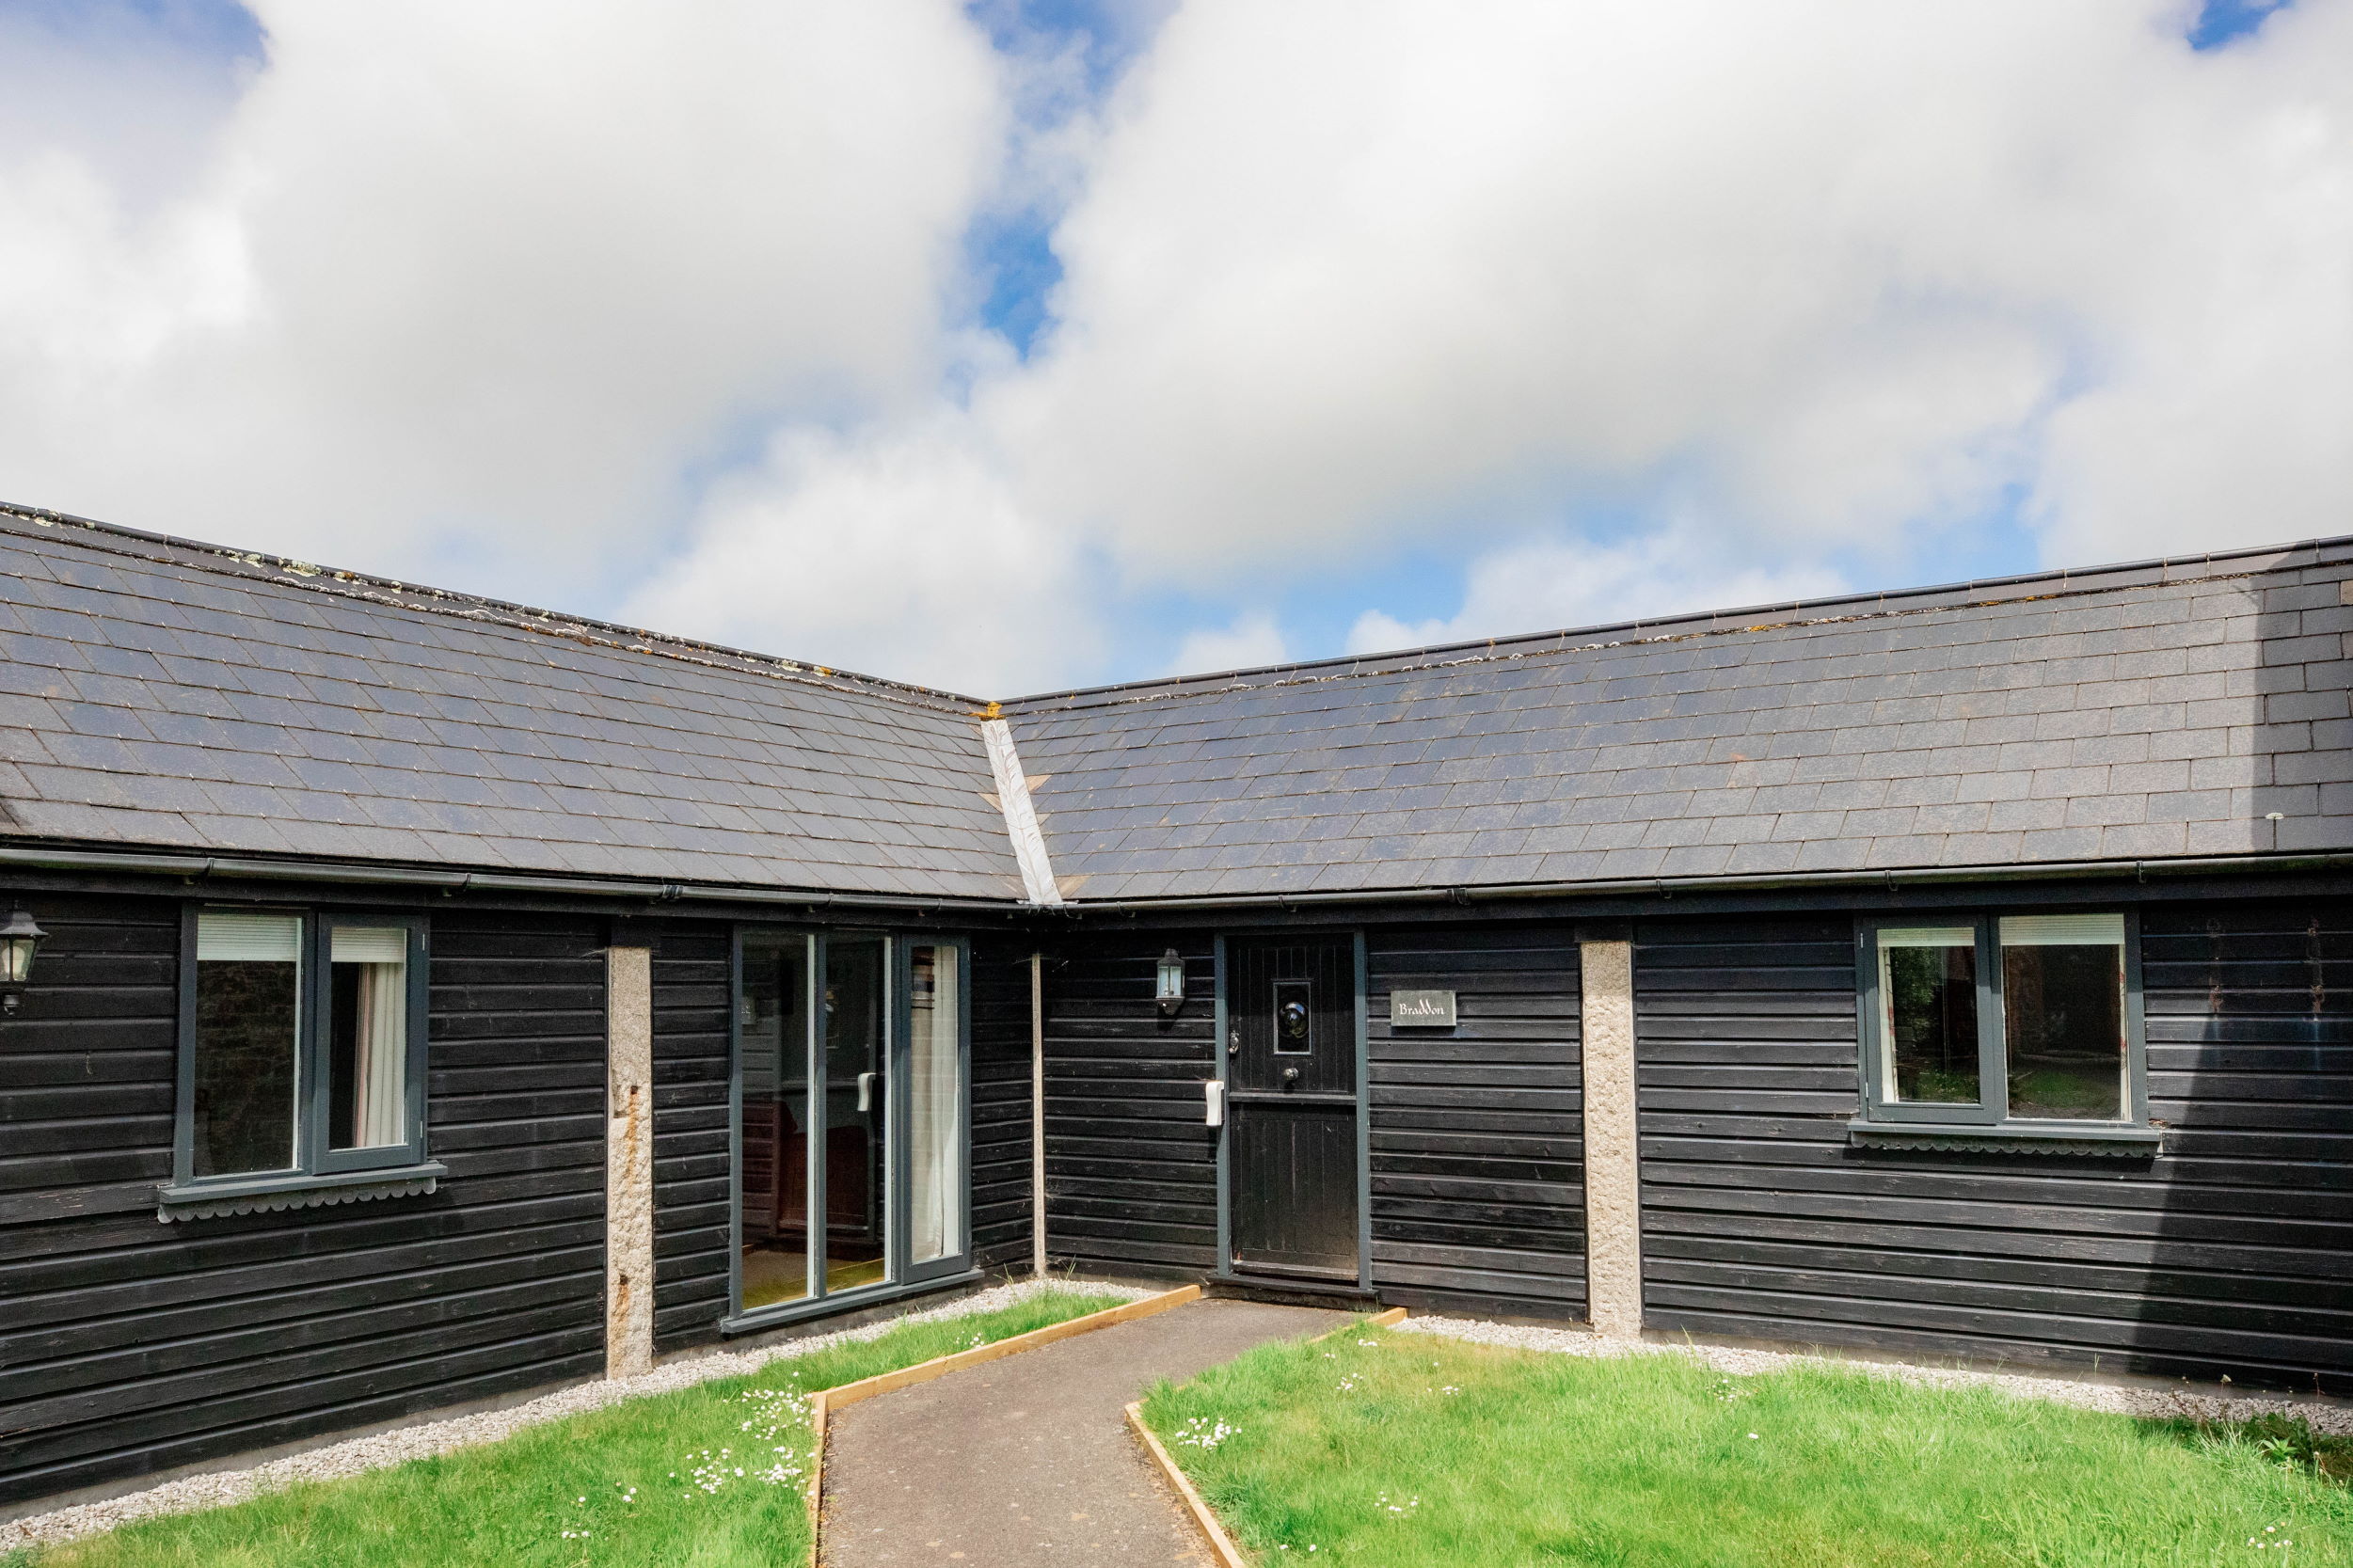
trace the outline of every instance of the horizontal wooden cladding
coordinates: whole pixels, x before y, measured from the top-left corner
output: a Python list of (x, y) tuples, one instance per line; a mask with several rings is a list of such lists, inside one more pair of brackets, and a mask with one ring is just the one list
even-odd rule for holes
[(106, 1095), (139, 1084), (170, 1104), (179, 906), (171, 900), (45, 898), (37, 915), (52, 933), (23, 1014), (40, 1042), (28, 1055), (0, 1052), (0, 1103), (21, 1088), (51, 1095), (86, 1083), (90, 1099), (29, 1102), (116, 1128), (117, 1147), (79, 1183), (46, 1166), (47, 1186), (0, 1192), (0, 1499), (21, 1499), (594, 1372), (602, 1366), (602, 925), (573, 917), (433, 911), (429, 1149), (452, 1173), (432, 1196), (162, 1225), (153, 1218), (153, 1182), (169, 1173), (169, 1121), (155, 1131)]
[(71, 1190), (113, 1183), (163, 1181), (170, 1177), (175, 1080), (179, 908), (175, 902), (44, 898), (36, 918), (49, 933), (20, 1010), (5, 1023), (6, 1050), (0, 1050), (0, 1213), (34, 1218), (53, 1210), (42, 1199)]
[(1644, 923), (1637, 953), (1637, 1027), (1642, 1080), (1646, 1319), (1654, 1327), (1943, 1355), (2353, 1389), (2353, 919), (2338, 908), (2284, 903), (2144, 908), (2141, 950), (2154, 1117), (2170, 1126), (2155, 1158), (1949, 1153), (1851, 1148), (1844, 1125), (1858, 1104), (1852, 926), (1843, 918)]
[[(1048, 954), (1045, 980), (1048, 1243), (1055, 1258), (1096, 1268), (1208, 1272), (1216, 1262), (1216, 1131), (1204, 1125), (1202, 1082), (1216, 1075), (1214, 943), (1206, 932), (1177, 936), (1083, 938), (1065, 942)], [(1173, 941), (1187, 964), (1187, 1001), (1173, 1018), (1163, 1018), (1153, 1001), (1157, 960)]]
[(651, 949), (654, 1068), (655, 1347), (664, 1352), (711, 1340), (728, 1311), (731, 1176), (729, 1133), (732, 930), (726, 925), (667, 923), (655, 929)]
[[(1579, 955), (1566, 927), (1480, 927), (1386, 930), (1372, 936), (1367, 955), (1371, 1117), (1372, 1273), (1384, 1296), (1554, 1315), (1582, 1315), (1584, 1287)], [(1450, 1029), (1391, 1028), (1388, 998), (1397, 989), (1453, 990), (1459, 1022)]]
[(971, 1046), (972, 1226), (975, 1264), (988, 1269), (1027, 1262), (1031, 1251), (1032, 1067), (1029, 944), (981, 940), (973, 945)]

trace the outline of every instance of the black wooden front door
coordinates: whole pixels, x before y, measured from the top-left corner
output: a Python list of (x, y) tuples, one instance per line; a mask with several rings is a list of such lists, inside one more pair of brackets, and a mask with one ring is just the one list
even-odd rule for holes
[(1353, 1281), (1359, 1278), (1359, 1182), (1354, 948), (1348, 937), (1236, 939), (1228, 948), (1228, 1077), (1231, 1268), (1236, 1272)]

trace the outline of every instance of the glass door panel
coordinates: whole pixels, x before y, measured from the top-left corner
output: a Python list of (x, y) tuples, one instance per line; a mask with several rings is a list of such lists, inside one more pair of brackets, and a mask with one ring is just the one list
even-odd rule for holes
[(736, 1311), (749, 1314), (952, 1275), (969, 1264), (969, 949), (955, 939), (777, 932), (744, 928), (739, 947), (735, 1174), (739, 1252)]
[(746, 933), (742, 942), (739, 1030), (740, 1072), (739, 1183), (741, 1310), (750, 1311), (809, 1296), (819, 1265), (810, 1253), (808, 1219), (811, 1126), (807, 1071), (810, 1053), (810, 942), (802, 935)]
[(888, 1055), (886, 1036), (885, 942), (882, 937), (828, 937), (824, 942), (824, 1019), (825, 1154), (824, 1291), (834, 1294), (890, 1279), (888, 1217), (891, 1209)]
[(965, 1249), (962, 1071), (962, 951), (955, 944), (918, 942), (907, 948), (909, 1262), (917, 1266), (961, 1256)]

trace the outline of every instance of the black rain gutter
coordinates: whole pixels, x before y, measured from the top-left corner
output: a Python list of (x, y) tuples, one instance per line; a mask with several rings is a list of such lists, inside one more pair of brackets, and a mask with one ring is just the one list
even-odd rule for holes
[(1377, 904), (1481, 904), (1520, 899), (1581, 899), (1839, 888), (1876, 891), (1983, 882), (2222, 875), (2353, 869), (2353, 851), (1665, 878), (1070, 902), (1058, 906), (945, 895), (936, 897), (601, 879), (548, 875), (445, 871), (403, 866), (87, 849), (0, 847), (0, 866), (203, 879), (223, 878), (431, 888), (439, 890), (554, 895), (666, 903), (691, 899), (805, 909), (841, 908), (1085, 917), (1101, 914), (1136, 915), (1186, 911), (1293, 910)]
[(1289, 894), (1214, 895), (1068, 903), (1053, 912), (1080, 916), (1105, 913), (1132, 915), (1185, 910), (1294, 909), (1381, 903), (1452, 903), (1464, 905), (1514, 899), (1590, 898), (1835, 888), (1895, 892), (1902, 888), (1975, 882), (2107, 878), (2147, 881), (2151, 876), (2189, 876), (2353, 868), (2353, 851), (1893, 869), (1661, 878)]
[(662, 902), (696, 899), (813, 909), (831, 908), (1019, 913), (1029, 908), (1014, 899), (994, 900), (945, 895), (933, 897), (600, 879), (548, 875), (445, 871), (389, 865), (83, 849), (0, 847), (0, 866), (177, 877), (191, 879), (224, 878), (416, 887), (455, 893), (467, 891), (556, 895)]

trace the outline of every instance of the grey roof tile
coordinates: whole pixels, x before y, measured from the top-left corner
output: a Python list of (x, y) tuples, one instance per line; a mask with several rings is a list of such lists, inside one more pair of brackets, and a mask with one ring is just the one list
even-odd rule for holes
[[(1257, 767), (1187, 819), (1189, 843), (1205, 831), (1229, 852), (1221, 888), (1240, 887), (1236, 870), (1273, 863), (1259, 835), (1270, 814), (1326, 814), (1351, 799), (1366, 829), (1322, 827), (1301, 841), (1329, 857), (1438, 866), (1451, 850), (1395, 840), (1387, 790), (1445, 780), (1457, 828), (1483, 824), (1482, 807), (1515, 802), (1509, 821), (1530, 831), (1516, 855), (1482, 859), (1483, 876), (1498, 880), (1646, 874), (1635, 867), (1699, 847), (1727, 849), (1725, 871), (2185, 854), (2248, 836), (2204, 826), (2246, 814), (2258, 799), (2308, 814), (2328, 809), (2315, 794), (2274, 794), (2280, 783), (2353, 789), (2353, 672), (2342, 558), (2322, 569), (2297, 559), (2291, 598), (2265, 600), (2287, 578), (2237, 580), (2249, 564), (2070, 576), (2065, 594), (2020, 584), (2011, 603), (1921, 595), (1917, 610), (1853, 621), (1731, 631), (1666, 627), (1652, 641), (1567, 635), (1469, 651), (1444, 669), (1387, 660), (1375, 674), (1325, 667), (1010, 704), (1041, 807), (1118, 794), (1138, 774), (1130, 737), (1184, 726), (1233, 733), (1241, 716), (1310, 759), (1339, 744), (1378, 762), (1389, 734), (1417, 736), (1410, 763), (1397, 751), (1372, 784)], [(1171, 889), (1152, 858), (1166, 830), (1140, 823), (1122, 837), (1127, 896)], [(1093, 851), (1049, 826), (1058, 869), (1084, 873)]]
[[(1082, 898), (2212, 854), (2353, 841), (2351, 545), (2101, 572), (1754, 611), (1007, 704), (1058, 875)], [(968, 701), (381, 583), (360, 593), (218, 550), (0, 515), (0, 790), (21, 833), (244, 850), (434, 861), (604, 875), (1009, 898), (1019, 886)]]
[[(599, 644), (600, 628), (383, 584), (364, 595), (216, 550), (0, 515), (0, 759), (39, 766), (8, 781), (14, 832), (194, 848), (442, 862), (607, 875), (1012, 897), (1020, 889), (979, 735), (962, 700), (646, 638), (642, 653)], [(846, 826), (828, 845), (762, 827), (744, 809), (766, 797)], [(793, 770), (788, 788), (745, 783), (747, 758)]]

